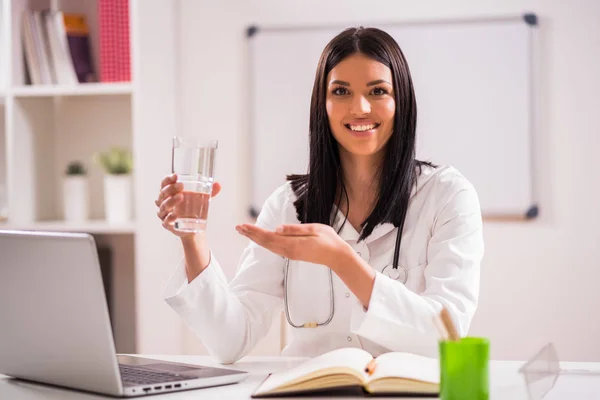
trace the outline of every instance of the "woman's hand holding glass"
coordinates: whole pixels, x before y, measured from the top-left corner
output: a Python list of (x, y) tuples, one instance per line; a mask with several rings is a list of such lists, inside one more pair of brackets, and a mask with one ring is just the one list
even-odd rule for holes
[[(181, 238), (192, 237), (196, 235), (196, 232), (185, 232), (176, 230), (173, 225), (175, 220), (179, 217), (176, 206), (184, 201), (183, 193), (184, 187), (183, 182), (177, 182), (177, 174), (172, 174), (165, 177), (161, 183), (161, 187), (158, 198), (154, 201), (158, 208), (157, 215), (162, 222), (163, 227), (175, 235)], [(215, 197), (220, 192), (221, 188), (219, 183), (215, 182), (212, 187), (212, 192), (211, 197)]]

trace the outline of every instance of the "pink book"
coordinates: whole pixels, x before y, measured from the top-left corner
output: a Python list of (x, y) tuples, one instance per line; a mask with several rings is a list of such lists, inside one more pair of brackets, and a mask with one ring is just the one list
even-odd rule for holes
[(97, 0), (98, 7), (100, 56), (100, 82), (127, 82), (131, 80), (130, 45), (129, 14), (129, 0)]

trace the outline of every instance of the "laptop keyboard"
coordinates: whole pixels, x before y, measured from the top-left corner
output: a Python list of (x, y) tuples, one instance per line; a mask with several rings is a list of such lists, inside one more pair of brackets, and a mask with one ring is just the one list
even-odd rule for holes
[(178, 381), (191, 380), (196, 378), (173, 373), (151, 370), (135, 366), (118, 364), (119, 366), (121, 377), (124, 383), (132, 385), (141, 385), (162, 383)]

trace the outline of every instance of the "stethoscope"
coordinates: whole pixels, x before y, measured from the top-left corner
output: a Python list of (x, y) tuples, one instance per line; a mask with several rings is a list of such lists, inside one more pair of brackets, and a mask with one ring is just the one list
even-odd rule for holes
[[(291, 319), (289, 311), (288, 296), (287, 297), (288, 289), (288, 278), (289, 260), (287, 257), (284, 269), (284, 309), (287, 321), (293, 328), (315, 328), (329, 324), (333, 318), (335, 312), (334, 293), (332, 273), (331, 269), (328, 268), (329, 277), (330, 305), (330, 310), (328, 318), (324, 321), (320, 322), (314, 321), (306, 322), (303, 324), (295, 324)], [(403, 219), (401, 224), (398, 228), (396, 239), (393, 261), (391, 265), (387, 265), (382, 271), (382, 273), (390, 278), (406, 284), (408, 277), (408, 273), (405, 267), (399, 266), (399, 254), (404, 221)]]

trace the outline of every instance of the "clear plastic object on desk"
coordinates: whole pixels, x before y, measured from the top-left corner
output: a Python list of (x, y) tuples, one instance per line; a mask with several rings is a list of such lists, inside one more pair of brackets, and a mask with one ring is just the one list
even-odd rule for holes
[(555, 347), (553, 343), (549, 343), (544, 346), (519, 369), (519, 373), (523, 376), (527, 389), (528, 396), (530, 400), (541, 400), (554, 388), (560, 376), (568, 375), (593, 376), (600, 378), (600, 371), (595, 371), (580, 369), (565, 369), (561, 368), (559, 358)]

